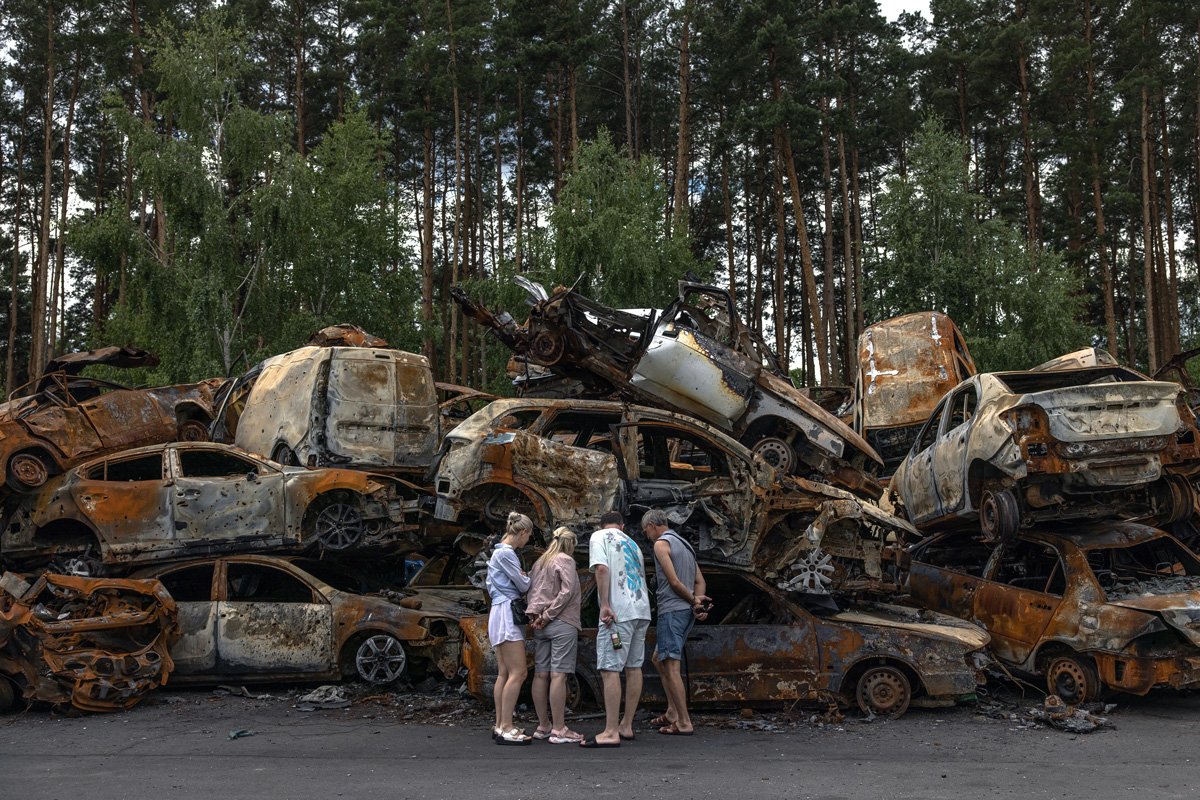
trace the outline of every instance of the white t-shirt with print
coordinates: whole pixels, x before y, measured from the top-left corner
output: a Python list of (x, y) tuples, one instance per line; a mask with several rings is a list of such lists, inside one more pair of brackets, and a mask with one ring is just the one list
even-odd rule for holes
[(609, 569), (610, 585), (610, 604), (617, 621), (640, 620), (651, 620), (651, 610), (645, 575), (643, 555), (636, 543), (621, 530), (614, 528), (605, 528), (592, 533), (589, 543), (589, 566), (594, 570), (597, 565), (603, 564)]

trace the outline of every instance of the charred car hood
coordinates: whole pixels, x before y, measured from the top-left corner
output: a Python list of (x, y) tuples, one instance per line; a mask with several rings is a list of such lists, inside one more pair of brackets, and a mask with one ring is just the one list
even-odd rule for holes
[(1162, 619), (1164, 623), (1182, 635), (1194, 646), (1200, 647), (1200, 590), (1192, 592), (1160, 595), (1148, 595), (1112, 601), (1113, 604), (1121, 607), (1150, 613)]
[(873, 604), (868, 606), (850, 609), (830, 616), (831, 620), (862, 625), (870, 625), (897, 629), (961, 645), (969, 651), (982, 649), (990, 643), (990, 636), (985, 630), (969, 622), (936, 612), (920, 611), (887, 604)]

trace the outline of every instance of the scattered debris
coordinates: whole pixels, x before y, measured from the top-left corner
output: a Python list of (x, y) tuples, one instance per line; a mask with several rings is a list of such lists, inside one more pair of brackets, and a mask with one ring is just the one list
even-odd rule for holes
[(1055, 728), (1072, 733), (1090, 733), (1110, 724), (1107, 718), (1094, 715), (1077, 706), (1067, 706), (1057, 695), (1047, 695), (1043, 706), (1030, 709), (1029, 713), (1032, 718), (1045, 723)]
[(301, 697), (294, 707), (300, 711), (307, 712), (319, 710), (330, 710), (344, 708), (351, 706), (351, 700), (346, 697), (344, 687), (331, 685), (323, 685)]
[(244, 686), (219, 685), (212, 693), (217, 696), (237, 696), (256, 700), (271, 699), (273, 696), (267, 693), (257, 695), (252, 693)]
[(237, 729), (229, 732), (228, 739), (232, 740), (254, 736), (258, 732), (247, 729)]

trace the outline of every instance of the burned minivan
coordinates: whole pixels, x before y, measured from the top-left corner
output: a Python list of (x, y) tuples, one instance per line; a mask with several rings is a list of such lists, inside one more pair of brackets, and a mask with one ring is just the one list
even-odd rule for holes
[(280, 464), (313, 467), (346, 467), (419, 473), (427, 468), (439, 441), (439, 407), (434, 379), (425, 357), (385, 347), (306, 346), (265, 360), (237, 380), (223, 398), (214, 427), (214, 439), (234, 443), (240, 448), (269, 457)]

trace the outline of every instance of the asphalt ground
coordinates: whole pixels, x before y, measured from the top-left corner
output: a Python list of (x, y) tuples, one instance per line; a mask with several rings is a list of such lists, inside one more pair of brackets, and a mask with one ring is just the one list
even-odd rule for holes
[[(866, 722), (854, 714), (833, 722), (807, 712), (765, 714), (733, 711), (700, 716), (695, 737), (659, 736), (641, 719), (636, 740), (614, 749), (588, 751), (569, 745), (495, 746), (489, 736), (489, 714), (472, 701), (450, 693), (359, 696), (349, 708), (302, 713), (293, 706), (302, 690), (273, 687), (268, 699), (213, 695), (209, 690), (161, 692), (130, 712), (70, 718), (39, 708), (0, 718), (0, 800), (152, 798), (430, 798), (500, 800), (511, 798), (788, 798), (1098, 798), (1194, 798), (1200, 795), (1200, 695), (1159, 694), (1146, 698), (1119, 698), (1106, 726), (1091, 734), (1074, 734), (1039, 726), (1023, 712), (1037, 700), (931, 710), (913, 709), (902, 720)], [(589, 734), (603, 726), (597, 719), (581, 719), (573, 727)], [(233, 730), (252, 734), (230, 739)], [(532, 714), (523, 714), (532, 731)]]

